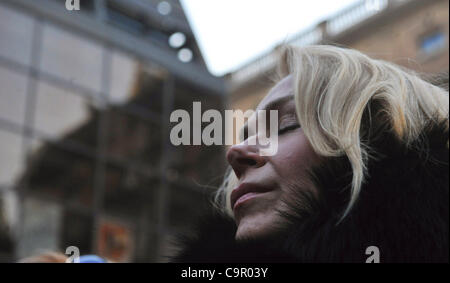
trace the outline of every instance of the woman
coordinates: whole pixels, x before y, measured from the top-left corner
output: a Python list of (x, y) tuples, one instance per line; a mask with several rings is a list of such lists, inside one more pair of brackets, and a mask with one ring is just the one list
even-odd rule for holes
[(312, 46), (299, 49), (291, 47), (286, 48), (280, 69), (283, 78), (260, 103), (256, 110), (278, 109), (278, 152), (272, 156), (259, 156), (258, 146), (248, 142), (259, 133), (247, 135), (242, 143), (231, 147), (226, 155), (231, 168), (216, 198), (220, 208), (199, 223), (196, 237), (184, 238), (181, 251), (172, 261), (179, 262), (408, 262), (448, 262), (449, 221), (448, 152), (448, 112), (449, 108), (448, 91), (426, 82), (413, 73), (387, 62), (372, 59), (357, 51), (330, 46)]

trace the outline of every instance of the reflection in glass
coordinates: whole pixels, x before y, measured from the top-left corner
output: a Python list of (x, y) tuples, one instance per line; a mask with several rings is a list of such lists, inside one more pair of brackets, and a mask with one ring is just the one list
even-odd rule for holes
[(125, 54), (120, 52), (115, 51), (112, 55), (111, 78), (110, 95), (109, 99), (111, 103), (116, 104), (121, 104), (127, 102), (131, 98), (132, 94), (132, 89), (136, 79), (137, 71), (138, 66), (136, 60)]
[(96, 43), (49, 24), (45, 24), (43, 30), (42, 54), (41, 63), (41, 69), (54, 75), (97, 92), (101, 92), (102, 62), (102, 54), (103, 50), (101, 46)]
[(170, 194), (177, 196), (170, 199), (168, 220), (170, 224), (169, 227), (176, 227), (179, 229), (188, 229), (196, 219), (198, 219), (204, 210), (207, 209), (208, 201), (210, 195), (205, 189), (203, 192), (200, 190), (195, 191), (191, 189), (184, 187), (174, 185), (170, 189)]
[(75, 246), (79, 248), (81, 254), (87, 254), (92, 252), (91, 244), (92, 240), (93, 217), (88, 213), (80, 213), (80, 212), (68, 209), (65, 209), (63, 216), (61, 239), (60, 245), (62, 250), (70, 246)]
[(166, 1), (160, 1), (162, 2), (158, 3), (157, 8), (158, 12), (162, 15), (169, 15), (171, 13), (172, 9), (171, 4)]
[(22, 75), (8, 70), (4, 68), (0, 67), (0, 119), (4, 119), (10, 122), (16, 123), (19, 125), (23, 125), (25, 114), (25, 108), (27, 85), (27, 78)]
[(153, 123), (146, 121), (135, 115), (126, 114), (118, 109), (110, 109), (107, 114), (110, 127), (108, 130), (106, 151), (108, 155), (133, 162), (136, 164), (148, 166), (156, 167), (161, 157), (160, 152), (161, 146), (160, 142), (161, 138), (160, 136), (161, 128)]
[(56, 144), (45, 143), (32, 155), (26, 171), (20, 182), (26, 182), (29, 194), (72, 205), (84, 207), (88, 207), (92, 204), (93, 198), (93, 191), (95, 160), (90, 157), (64, 149), (62, 145)]
[(186, 41), (186, 37), (184, 34), (180, 32), (177, 32), (173, 34), (169, 37), (169, 45), (174, 48), (178, 48), (184, 45)]
[(188, 48), (183, 48), (179, 50), (178, 54), (178, 58), (181, 62), (186, 63), (190, 62), (193, 58), (193, 52)]
[(147, 172), (138, 171), (137, 167), (135, 171), (132, 167), (124, 167), (108, 163), (105, 176), (105, 199), (104, 204), (105, 210), (112, 214), (119, 214), (125, 217), (133, 218), (140, 217), (142, 210), (145, 206), (152, 206), (154, 201), (154, 194), (159, 184), (158, 175), (158, 168), (156, 168)]
[(44, 250), (55, 251), (59, 250), (59, 240), (61, 225), (61, 206), (50, 202), (28, 198), (23, 204), (24, 222), (22, 226), (22, 231), (18, 240), (18, 247), (17, 247), (19, 258), (23, 258), (40, 253)]
[(22, 137), (11, 133), (0, 130), (0, 186), (9, 186), (14, 185), (15, 181), (24, 168), (24, 156), (22, 150)]
[(133, 90), (130, 97), (129, 103), (125, 106), (130, 109), (134, 109), (133, 111), (140, 113), (144, 112), (150, 115), (153, 115), (157, 113), (162, 113), (164, 85), (167, 74), (165, 70), (155, 65), (143, 65), (139, 71), (135, 79)]
[[(175, 175), (178, 182), (198, 187), (211, 187), (218, 186), (222, 180), (225, 165), (223, 147), (219, 145), (205, 146), (207, 145), (192, 145), (194, 127), (201, 127), (202, 131), (209, 123), (196, 124), (194, 121), (191, 121), (191, 145), (185, 146), (176, 146), (171, 148), (170, 156), (168, 157), (171, 162), (171, 169), (176, 173), (170, 175)], [(192, 118), (193, 116), (193, 102), (201, 102), (201, 113), (203, 113), (211, 108), (219, 111), (223, 108), (221, 99), (218, 97), (212, 97), (206, 94), (199, 89), (187, 85), (179, 81), (176, 88), (178, 94), (175, 99), (174, 104), (174, 109), (183, 109), (187, 111)], [(171, 123), (170, 128), (174, 127), (176, 123)], [(224, 136), (222, 131), (222, 138)]]
[(34, 26), (34, 20), (26, 14), (24, 14), (8, 8), (0, 4), (0, 55), (10, 60), (26, 65), (30, 64), (32, 42)]
[(97, 119), (93, 109), (89, 108), (87, 102), (83, 97), (43, 82), (39, 82), (38, 87), (34, 125), (36, 130), (55, 139), (70, 139), (80, 141), (86, 144), (95, 145)]

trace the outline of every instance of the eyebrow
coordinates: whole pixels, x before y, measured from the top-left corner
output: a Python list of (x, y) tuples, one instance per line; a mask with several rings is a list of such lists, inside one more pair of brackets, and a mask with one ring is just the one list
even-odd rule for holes
[(294, 99), (294, 96), (292, 95), (288, 95), (273, 101), (269, 103), (263, 108), (260, 110), (275, 110), (280, 109), (282, 105)]
[[(280, 109), (282, 105), (293, 100), (294, 98), (294, 96), (292, 95), (288, 95), (273, 101), (267, 104), (264, 108), (260, 109), (261, 110), (276, 110)], [(239, 140), (242, 141), (244, 137), (245, 132), (248, 132), (248, 122), (245, 122), (244, 126), (241, 129), (239, 135)]]

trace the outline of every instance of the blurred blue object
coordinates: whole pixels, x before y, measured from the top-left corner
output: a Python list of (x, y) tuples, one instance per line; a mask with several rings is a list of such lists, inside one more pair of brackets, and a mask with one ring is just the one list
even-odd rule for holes
[(107, 263), (107, 261), (100, 257), (96, 255), (84, 255), (79, 257), (79, 263)]

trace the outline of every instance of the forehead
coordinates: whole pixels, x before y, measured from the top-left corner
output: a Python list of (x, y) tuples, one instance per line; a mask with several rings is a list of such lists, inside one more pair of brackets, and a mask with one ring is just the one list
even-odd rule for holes
[(293, 96), (293, 82), (292, 75), (289, 75), (276, 84), (263, 99), (260, 103), (257, 108), (257, 110), (265, 109), (267, 105), (273, 102), (288, 96)]

